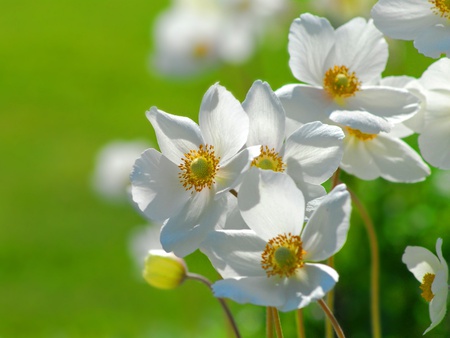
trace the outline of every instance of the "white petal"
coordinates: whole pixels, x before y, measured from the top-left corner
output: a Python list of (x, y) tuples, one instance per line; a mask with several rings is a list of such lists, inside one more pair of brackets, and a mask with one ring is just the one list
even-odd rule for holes
[(430, 90), (437, 89), (441, 89), (450, 90), (450, 82), (449, 78), (450, 74), (450, 59), (446, 58), (441, 58), (429, 66), (427, 70), (423, 73), (419, 81), (426, 89)]
[(307, 203), (312, 200), (316, 199), (323, 196), (327, 193), (325, 189), (322, 185), (318, 185), (309, 183), (302, 180), (303, 178), (298, 179), (295, 177), (291, 176), (294, 180), (297, 187), (302, 193), (305, 199), (306, 204)]
[(441, 264), (441, 270), (442, 268), (445, 272), (446, 278), (448, 278), (448, 267), (446, 261), (443, 256), (442, 253), (442, 239), (440, 238), (438, 238), (436, 244), (436, 252)]
[(267, 278), (265, 270), (261, 266), (261, 255), (265, 249), (266, 242), (260, 238), (251, 230), (217, 230), (219, 231), (210, 232), (200, 247), (201, 251), (206, 254), (214, 267), (220, 274), (224, 278), (256, 276), (263, 276)]
[(247, 142), (247, 146), (260, 145), (265, 145), (278, 151), (284, 139), (285, 129), (285, 112), (278, 98), (267, 83), (256, 80), (250, 89), (245, 100), (242, 105), (249, 117), (249, 134)]
[(240, 188), (238, 198), (238, 205), (242, 215), (248, 226), (262, 238), (267, 241), (281, 234), (300, 234), (303, 225), (305, 204), (304, 198), (301, 192), (296, 186), (294, 182), (288, 175), (271, 171), (263, 170), (253, 167), (248, 171)]
[(450, 56), (450, 28), (446, 25), (436, 25), (417, 33), (419, 34), (415, 37), (414, 45), (418, 50), (418, 51), (426, 56), (434, 58), (439, 58), (442, 54), (446, 54), (446, 56)]
[(396, 123), (401, 122), (411, 117), (417, 112), (420, 107), (420, 101), (415, 95), (411, 94), (408, 90), (399, 88), (378, 86), (372, 87), (367, 86), (358, 91), (355, 96), (351, 97), (346, 100), (346, 105), (345, 109), (350, 110), (365, 110), (376, 116), (381, 117), (392, 123)]
[(430, 174), (430, 170), (417, 153), (408, 145), (404, 141), (384, 135), (379, 135), (371, 140), (363, 141), (357, 140), (356, 137), (348, 136), (344, 140), (344, 154), (341, 167), (348, 172), (353, 174), (362, 179), (373, 179), (379, 176), (389, 181), (396, 182), (416, 182), (424, 180)]
[(376, 116), (366, 111), (359, 111), (337, 110), (330, 114), (330, 120), (341, 125), (351, 127), (349, 128), (355, 129), (367, 134), (377, 134), (381, 132), (381, 131), (388, 132), (391, 130), (392, 125), (385, 119), (381, 117)]
[(169, 114), (157, 109), (155, 106), (145, 113), (155, 131), (156, 136), (161, 152), (169, 159), (177, 165), (181, 163), (181, 160), (187, 152), (192, 149), (197, 149), (199, 145), (204, 143), (198, 125), (190, 119), (186, 117)]
[(343, 151), (342, 141), (344, 137), (342, 129), (336, 126), (325, 125), (320, 122), (313, 122), (304, 125), (288, 137), (286, 141), (284, 160), (287, 167), (287, 173), (292, 176), (301, 175), (305, 181), (315, 184), (320, 184), (326, 181), (335, 172), (339, 165), (342, 157)]
[(248, 118), (239, 101), (228, 91), (222, 86), (216, 84), (211, 86), (204, 96), (201, 105), (199, 116), (199, 125), (206, 143), (214, 146), (215, 153), (225, 162), (239, 151), (243, 146), (247, 140), (249, 124)]
[(170, 161), (163, 155), (154, 149), (148, 149), (136, 161), (130, 177), (131, 183), (131, 189), (133, 201), (138, 204), (139, 209), (149, 218), (155, 220), (162, 221), (178, 213), (190, 197), (190, 192), (186, 191), (180, 182), (178, 177), (179, 169), (174, 163)]
[(279, 310), (286, 312), (305, 307), (310, 303), (324, 297), (327, 292), (333, 288), (339, 277), (335, 270), (328, 266), (320, 264), (305, 264), (296, 275), (288, 279), (286, 287), (286, 301), (283, 305), (278, 307)]
[(437, 22), (437, 16), (430, 10), (431, 6), (429, 2), (421, 0), (379, 0), (377, 4), (372, 8), (371, 15), (375, 24), (383, 33), (392, 38), (396, 39), (413, 40), (417, 34), (419, 32), (433, 25)]
[(211, 286), (215, 297), (222, 298), (228, 298), (233, 300), (238, 303), (244, 304), (249, 303), (264, 306), (278, 307), (284, 303), (284, 289), (281, 284), (277, 284), (277, 278), (267, 278), (267, 276), (260, 277), (250, 277), (238, 279), (226, 279), (217, 281)]
[(291, 26), (289, 36), (289, 42), (288, 46), (290, 57), (289, 64), (294, 76), (300, 81), (319, 86), (322, 86), (323, 79), (326, 69), (324, 71), (324, 61), (328, 54), (334, 43), (334, 30), (327, 19), (316, 16), (307, 13), (301, 15), (299, 19), (294, 20)]
[(425, 334), (438, 325), (443, 319), (446, 313), (447, 308), (448, 286), (448, 270), (439, 270), (436, 274), (432, 284), (432, 292), (434, 296), (429, 305), (429, 312), (431, 321), (431, 325), (428, 327), (424, 333)]
[(172, 251), (179, 257), (183, 257), (198, 249), (200, 244), (206, 237), (209, 232), (213, 230), (221, 217), (222, 213), (226, 212), (226, 198), (224, 197), (215, 201), (210, 191), (204, 190), (198, 193), (194, 192), (192, 197), (181, 211), (174, 217), (169, 218), (164, 224), (161, 230), (161, 243), (164, 249), (168, 252)]
[(423, 278), (426, 273), (436, 274), (436, 272), (440, 270), (441, 265), (437, 257), (432, 252), (425, 248), (417, 246), (408, 246), (405, 251), (402, 257), (402, 262), (406, 264), (409, 271), (411, 271), (417, 280), (421, 283), (423, 282)]
[(332, 101), (323, 88), (314, 87), (305, 85), (299, 85), (293, 84), (291, 85), (287, 85), (282, 87), (275, 92), (279, 98), (286, 112), (286, 116), (296, 121), (303, 123), (318, 121), (326, 122), (328, 119), (330, 105), (332, 105)]
[(351, 72), (355, 72), (356, 77), (364, 84), (373, 83), (379, 79), (386, 66), (388, 55), (388, 46), (381, 32), (377, 30), (370, 19), (367, 23), (364, 18), (355, 18), (337, 29), (335, 33), (336, 41), (334, 48), (326, 61), (328, 69), (335, 65), (339, 66), (344, 65), (348, 67)]
[(443, 169), (450, 169), (450, 116), (445, 118), (436, 119), (427, 123), (426, 127), (423, 131), (418, 140), (421, 153), (425, 160), (434, 166)]
[(350, 223), (351, 203), (350, 196), (344, 184), (340, 184), (333, 189), (322, 201), (318, 208), (314, 212), (305, 227), (301, 235), (303, 243), (303, 247), (306, 252), (304, 259), (308, 261), (319, 261), (324, 260), (333, 255), (341, 249), (346, 240)]
[(243, 173), (248, 169), (253, 158), (259, 156), (259, 146), (247, 148), (243, 150), (233, 157), (226, 163), (220, 166), (216, 176), (216, 180), (215, 189), (218, 197), (222, 193), (234, 188), (239, 184), (242, 178)]

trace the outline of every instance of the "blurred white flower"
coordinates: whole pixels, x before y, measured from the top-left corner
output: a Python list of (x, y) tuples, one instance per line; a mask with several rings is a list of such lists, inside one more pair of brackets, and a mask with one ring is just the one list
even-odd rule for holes
[(249, 166), (251, 157), (256, 156), (247, 149), (240, 151), (247, 139), (248, 131), (248, 118), (238, 100), (222, 86), (217, 84), (210, 87), (204, 96), (200, 109), (198, 125), (189, 118), (169, 114), (152, 107), (146, 114), (155, 131), (161, 153), (153, 149), (147, 149), (135, 163), (131, 176), (133, 200), (148, 218), (157, 221), (164, 221), (160, 238), (163, 248), (168, 252), (172, 251), (178, 256), (182, 257), (196, 250), (209, 231), (213, 230), (221, 217), (226, 211), (227, 198), (226, 193), (236, 185), (240, 176)]
[(309, 6), (314, 9), (315, 12), (330, 19), (334, 23), (342, 24), (352, 18), (357, 16), (361, 16), (367, 18), (370, 16), (370, 11), (372, 7), (376, 0), (309, 0)]
[(371, 12), (374, 22), (378, 29), (391, 38), (405, 40), (414, 40), (414, 45), (419, 52), (429, 57), (438, 58), (443, 54), (449, 55), (450, 51), (450, 5), (448, 1), (442, 0), (379, 0), (373, 8)]
[(429, 309), (431, 324), (424, 333), (424, 335), (440, 323), (446, 314), (448, 290), (448, 267), (446, 261), (443, 257), (442, 252), (442, 239), (438, 237), (436, 244), (436, 249), (437, 257), (426, 248), (415, 246), (408, 246), (403, 254), (402, 261), (406, 264), (408, 269), (412, 272), (416, 279), (421, 283), (420, 288), (422, 292), (421, 296), (429, 303)]
[(157, 18), (153, 29), (155, 51), (152, 57), (152, 65), (156, 71), (166, 75), (179, 76), (188, 76), (197, 74), (221, 63), (241, 63), (247, 60), (254, 51), (267, 25), (285, 6), (285, 0), (272, 1), (262, 0), (179, 0)]
[(425, 95), (426, 103), (424, 114), (424, 124), (419, 137), (419, 147), (422, 155), (427, 162), (436, 167), (447, 170), (450, 169), (450, 67), (450, 59), (443, 58), (431, 64), (418, 81), (424, 89), (423, 94)]
[(160, 241), (160, 236), (161, 224), (147, 224), (149, 225), (139, 227), (133, 230), (130, 235), (129, 242), (129, 251), (132, 258), (136, 266), (141, 270), (145, 261), (145, 259), (148, 254), (149, 250), (163, 250)]
[(310, 302), (320, 299), (334, 286), (338, 279), (338, 273), (329, 266), (316, 263), (324, 260), (339, 251), (346, 241), (351, 207), (349, 194), (344, 185), (339, 185), (323, 200), (304, 227), (305, 204), (303, 195), (289, 176), (271, 171), (258, 171), (261, 177), (243, 181), (238, 198), (239, 209), (250, 230), (220, 230), (210, 233), (201, 248), (224, 279), (213, 284), (213, 290), (216, 297), (226, 297), (240, 303), (250, 303), (258, 305), (275, 307), (282, 311), (289, 311), (307, 306)]
[(134, 141), (126, 141), (116, 140), (107, 144), (98, 152), (95, 164), (94, 172), (91, 180), (94, 191), (103, 198), (109, 201), (125, 201), (129, 194), (130, 181), (129, 176), (132, 168), (135, 161), (145, 149), (151, 147), (148, 142), (138, 140)]

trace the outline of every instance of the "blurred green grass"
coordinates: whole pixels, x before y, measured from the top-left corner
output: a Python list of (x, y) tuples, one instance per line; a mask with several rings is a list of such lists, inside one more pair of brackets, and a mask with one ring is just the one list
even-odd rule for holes
[[(169, 81), (148, 71), (148, 57), (151, 49), (150, 26), (159, 11), (168, 6), (169, 1), (23, 1), (4, 1), (0, 13), (0, 148), (2, 160), (0, 167), (0, 337), (225, 337), (224, 319), (219, 307), (204, 286), (189, 281), (177, 290), (168, 292), (152, 289), (141, 281), (129, 255), (128, 240), (130, 232), (146, 222), (129, 205), (108, 205), (93, 194), (90, 183), (96, 152), (108, 141), (116, 139), (154, 139), (154, 133), (143, 113), (153, 104), (168, 112), (196, 118), (203, 93), (218, 80), (242, 100), (254, 79), (267, 80), (275, 90), (285, 83), (296, 82), (288, 68), (287, 33), (291, 19), (299, 15), (301, 6), (292, 12), (280, 29), (284, 34), (282, 40), (265, 42), (258, 54), (242, 66), (225, 66), (191, 81)], [(401, 256), (406, 245), (423, 245), (434, 251), (436, 237), (444, 238), (444, 256), (450, 258), (447, 237), (450, 215), (449, 194), (439, 193), (433, 184), (433, 176), (425, 182), (413, 185), (387, 183), (381, 180), (362, 182), (343, 174), (343, 180), (356, 190), (374, 218), (380, 242), (382, 275), (382, 316), (386, 337), (419, 337), (429, 324), (428, 305), (420, 299), (417, 283), (401, 262)], [(369, 310), (369, 257), (364, 230), (355, 212), (347, 244), (335, 259), (341, 277), (336, 289), (336, 315), (350, 337), (368, 337), (370, 333)], [(434, 61), (420, 56), (410, 43), (396, 42), (391, 49), (391, 55), (385, 75), (419, 75)], [(259, 337), (264, 331), (264, 310), (255, 306), (231, 304), (244, 337)], [(307, 332), (315, 337), (323, 332), (322, 316), (316, 304), (306, 308)], [(197, 253), (187, 258), (191, 270), (216, 278), (205, 257)], [(287, 338), (293, 333), (294, 313), (282, 314)], [(450, 331), (448, 320), (426, 336), (441, 337)], [(416, 147), (416, 137), (407, 140)]]

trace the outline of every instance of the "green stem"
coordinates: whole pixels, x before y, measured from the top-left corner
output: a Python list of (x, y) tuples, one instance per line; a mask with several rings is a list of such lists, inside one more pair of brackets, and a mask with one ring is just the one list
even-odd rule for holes
[(266, 334), (267, 338), (273, 338), (273, 315), (271, 307), (267, 307), (266, 310), (267, 315), (266, 316)]
[(296, 312), (297, 333), (298, 338), (306, 338), (304, 327), (303, 312), (303, 310), (302, 309), (298, 309)]
[[(217, 298), (224, 311), (229, 323), (236, 338), (241, 338), (241, 336), (233, 316), (228, 306), (223, 298)], [(191, 279), (196, 280), (206, 285), (211, 290), (212, 283), (205, 277), (201, 275), (193, 273), (187, 273), (187, 278)]]
[(318, 302), (319, 306), (320, 305), (327, 317), (329, 319), (333, 326), (334, 330), (339, 338), (345, 338), (345, 336), (338, 322), (333, 314), (326, 304), (326, 302), (322, 300), (324, 299), (319, 299)]
[(283, 334), (282, 330), (281, 323), (278, 311), (275, 307), (271, 307), (272, 311), (273, 320), (275, 325), (275, 329), (277, 336), (277, 338), (283, 338)]
[(349, 189), (348, 189), (354, 204), (358, 210), (365, 225), (369, 240), (371, 255), (371, 312), (372, 332), (373, 338), (381, 338), (381, 323), (380, 319), (379, 296), (379, 257), (378, 242), (374, 225), (365, 207), (353, 192)]

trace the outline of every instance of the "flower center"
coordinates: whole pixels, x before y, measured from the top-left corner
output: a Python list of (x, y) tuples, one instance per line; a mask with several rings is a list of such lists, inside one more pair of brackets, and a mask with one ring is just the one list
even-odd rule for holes
[(423, 291), (421, 295), (427, 302), (429, 302), (433, 299), (434, 295), (431, 290), (431, 287), (435, 277), (435, 274), (427, 273), (426, 273), (423, 278), (422, 283), (419, 288)]
[(269, 240), (261, 257), (262, 257), (261, 266), (265, 270), (268, 277), (278, 275), (281, 277), (290, 277), (300, 268), (302, 268), (304, 264), (303, 260), (303, 256), (306, 252), (302, 249), (302, 242), (300, 236), (294, 236), (290, 233), (286, 234), (282, 234)]
[(450, 0), (428, 0), (432, 5), (433, 3), (433, 7), (431, 8), (434, 13), (435, 14), (440, 16), (441, 17), (449, 19), (450, 17)]
[(206, 43), (205, 43), (200, 42), (195, 45), (192, 51), (192, 54), (195, 59), (202, 59), (206, 57), (209, 54), (210, 50), (210, 46)]
[(214, 153), (214, 146), (205, 145), (207, 146), (200, 145), (198, 150), (191, 150), (185, 154), (179, 167), (182, 171), (179, 175), (180, 181), (187, 190), (194, 188), (198, 193), (205, 187), (211, 188), (211, 186), (215, 181), (215, 177), (219, 167), (219, 162), (220, 158), (217, 158)]
[(366, 141), (371, 140), (377, 137), (377, 134), (372, 134), (364, 133), (356, 129), (353, 129), (349, 127), (346, 127), (348, 134), (357, 138), (362, 141)]
[(265, 170), (270, 170), (278, 172), (283, 172), (285, 169), (285, 165), (281, 157), (277, 151), (276, 153), (274, 148), (270, 149), (266, 146), (261, 146), (260, 155), (252, 160), (251, 165), (259, 168)]
[(326, 71), (323, 81), (323, 86), (326, 91), (334, 98), (344, 98), (352, 96), (357, 92), (360, 88), (361, 83), (355, 75), (355, 72), (349, 73), (349, 69), (345, 66), (335, 66)]

